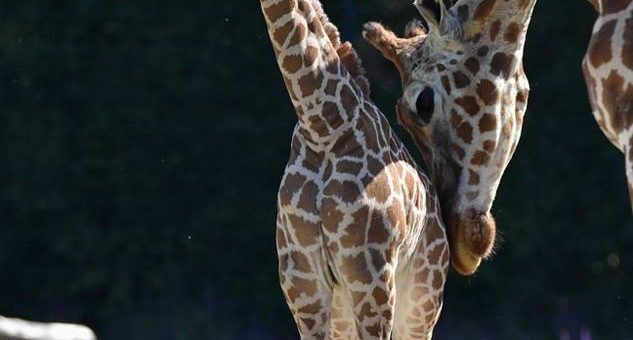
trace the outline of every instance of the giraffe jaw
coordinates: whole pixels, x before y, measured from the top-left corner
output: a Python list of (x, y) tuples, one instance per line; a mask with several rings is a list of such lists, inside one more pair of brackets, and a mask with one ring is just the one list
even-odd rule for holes
[(481, 213), (471, 210), (466, 212), (463, 216), (457, 218), (457, 223), (449, 227), (449, 236), (452, 245), (451, 254), (453, 268), (460, 274), (466, 276), (474, 274), (479, 267), (483, 259), (487, 258), (492, 252), (496, 234), (496, 225), (494, 219), (490, 213)]

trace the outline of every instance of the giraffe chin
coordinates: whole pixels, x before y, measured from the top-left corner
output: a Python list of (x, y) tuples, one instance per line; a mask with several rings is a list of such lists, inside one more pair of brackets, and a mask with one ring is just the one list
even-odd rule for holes
[(449, 236), (452, 240), (452, 244), (451, 255), (453, 268), (461, 275), (468, 276), (475, 273), (483, 260), (491, 254), (493, 249), (496, 233), (496, 223), (490, 213), (481, 213), (471, 210), (459, 218), (457, 224), (450, 228)]

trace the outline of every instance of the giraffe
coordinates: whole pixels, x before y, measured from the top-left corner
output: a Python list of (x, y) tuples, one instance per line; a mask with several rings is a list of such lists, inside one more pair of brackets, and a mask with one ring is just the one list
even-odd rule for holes
[(631, 203), (633, 209), (633, 0), (589, 0), (600, 14), (594, 27), (590, 43), (582, 65), (584, 75), (587, 85), (593, 114), (603, 132), (607, 137), (619, 150), (625, 154), (625, 166)]
[(397, 118), (416, 143), (428, 168), (432, 182), (437, 189), (448, 234), (453, 268), (462, 275), (471, 275), (493, 251), (496, 235), (496, 223), (490, 211), (502, 176), (516, 149), (520, 136), (529, 93), (529, 84), (523, 69), (522, 59), (527, 30), (537, 0), (415, 0), (415, 5), (426, 23), (427, 29), (412, 21), (405, 30), (404, 37), (399, 37), (379, 23), (372, 22), (365, 24), (363, 36), (397, 67), (401, 77), (403, 95), (396, 103)]
[(420, 171), (405, 147), (392, 130), (387, 120), (370, 98), (370, 89), (358, 56), (350, 43), (341, 41), (337, 27), (330, 22), (318, 0), (260, 0), (275, 55), (298, 119), (292, 138), (290, 157), (279, 189), (276, 240), (280, 286), (302, 339), (392, 339), (430, 339), (442, 307), (444, 286), (450, 261), (450, 253), (437, 197), (429, 179)]

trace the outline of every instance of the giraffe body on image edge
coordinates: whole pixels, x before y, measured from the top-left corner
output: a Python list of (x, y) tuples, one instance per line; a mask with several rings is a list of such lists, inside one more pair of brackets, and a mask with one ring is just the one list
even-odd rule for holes
[(633, 0), (589, 0), (595, 7), (599, 14), (586, 55), (583, 61), (583, 71), (587, 84), (589, 96), (593, 114), (601, 129), (610, 141), (621, 151), (625, 154), (625, 165), (631, 204), (633, 209)]
[(529, 94), (529, 84), (523, 69), (523, 53), (526, 36), (536, 0), (416, 0), (415, 4), (426, 22), (426, 28), (414, 21), (406, 28), (404, 37), (399, 37), (378, 23), (366, 23), (363, 36), (386, 57), (395, 64), (401, 76), (403, 95), (396, 105), (398, 119), (417, 144), (427, 165), (432, 182), (437, 189), (448, 234), (453, 267), (461, 274), (470, 275), (476, 271), (482, 260), (492, 254), (496, 233), (496, 224), (490, 212), (501, 178), (515, 151), (520, 137)]
[(290, 156), (278, 194), (277, 243), (280, 284), (302, 339), (391, 339), (430, 339), (442, 307), (443, 291), (450, 260), (450, 253), (437, 198), (430, 182), (421, 172), (382, 114), (369, 98), (369, 86), (359, 59), (351, 45), (340, 41), (338, 30), (328, 19), (318, 0), (260, 0), (277, 61), (299, 121), (293, 133)]

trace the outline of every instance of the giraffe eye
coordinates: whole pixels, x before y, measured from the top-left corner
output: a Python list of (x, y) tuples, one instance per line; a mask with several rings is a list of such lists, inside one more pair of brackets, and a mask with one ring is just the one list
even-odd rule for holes
[(430, 121), (434, 112), (435, 104), (434, 96), (434, 92), (431, 88), (427, 87), (418, 95), (416, 102), (416, 109), (417, 113), (425, 124), (428, 124)]

